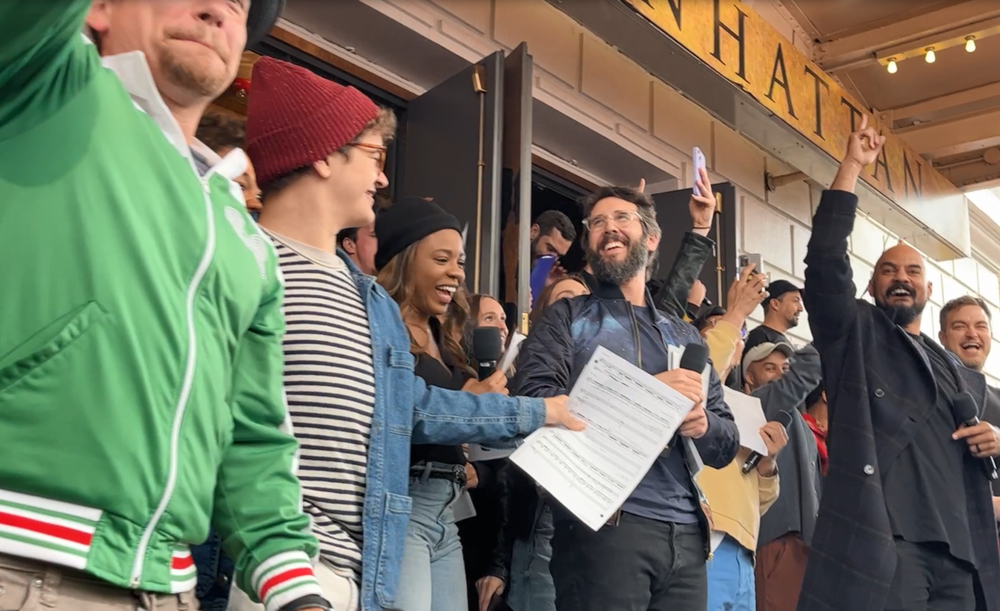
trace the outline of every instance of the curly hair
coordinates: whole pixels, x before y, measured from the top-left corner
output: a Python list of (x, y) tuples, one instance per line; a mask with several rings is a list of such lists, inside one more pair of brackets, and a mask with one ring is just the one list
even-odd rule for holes
[[(442, 355), (451, 366), (474, 376), (474, 372), (469, 365), (469, 360), (463, 345), (467, 324), (470, 318), (470, 311), (467, 292), (464, 285), (460, 285), (448, 307), (446, 314), (441, 317), (441, 343), (439, 347)], [(378, 273), (376, 280), (398, 304), (404, 320), (407, 316), (419, 312), (413, 304), (416, 289), (413, 280), (414, 255), (422, 240), (412, 244), (390, 260)], [(410, 350), (415, 355), (425, 354), (426, 350), (415, 342), (412, 332), (410, 332)]]

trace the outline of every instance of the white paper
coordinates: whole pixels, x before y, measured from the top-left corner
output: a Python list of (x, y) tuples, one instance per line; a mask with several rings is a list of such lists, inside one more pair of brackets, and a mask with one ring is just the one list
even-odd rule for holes
[(716, 531), (712, 530), (710, 537), (710, 552), (714, 554), (717, 549), (721, 544), (725, 538), (726, 533), (720, 531)]
[[(689, 458), (689, 461), (693, 470), (692, 477), (696, 477), (704, 468), (704, 463), (696, 446), (693, 439), (686, 437), (681, 439)], [(668, 345), (668, 370), (672, 370), (678, 368), (686, 346), (682, 346)], [(711, 364), (707, 363), (705, 368), (702, 373), (702, 396), (703, 404), (707, 404), (707, 400), (710, 380)]]
[(740, 445), (764, 456), (768, 455), (767, 447), (760, 433), (760, 428), (766, 424), (766, 419), (759, 399), (725, 387), (725, 400), (732, 413), (740, 435)]
[(636, 488), (675, 433), (684, 417), (694, 405), (691, 401), (629, 362), (600, 346), (580, 375), (569, 396), (569, 410), (588, 425), (584, 432), (574, 432), (560, 428), (543, 428), (530, 435), (522, 446), (510, 458), (580, 520), (595, 531), (600, 529)]
[(506, 373), (515, 363), (522, 343), (527, 337), (515, 331), (511, 337), (506, 351), (499, 365), (498, 369)]
[(505, 449), (500, 449), (492, 448), (473, 443), (470, 443), (467, 455), (470, 462), (476, 462), (493, 460), (505, 458), (509, 456), (514, 452), (515, 448)]

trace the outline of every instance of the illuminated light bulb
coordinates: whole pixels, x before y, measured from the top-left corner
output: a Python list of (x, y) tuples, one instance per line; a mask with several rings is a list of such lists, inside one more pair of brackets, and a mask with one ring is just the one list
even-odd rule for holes
[(887, 69), (890, 74), (895, 74), (898, 69), (897, 63), (896, 63), (895, 59), (890, 59), (887, 65)]
[(934, 63), (936, 59), (936, 56), (933, 48), (927, 48), (926, 50), (925, 61), (928, 63)]
[(970, 53), (974, 52), (976, 49), (975, 36), (967, 36), (966, 39), (965, 50)]

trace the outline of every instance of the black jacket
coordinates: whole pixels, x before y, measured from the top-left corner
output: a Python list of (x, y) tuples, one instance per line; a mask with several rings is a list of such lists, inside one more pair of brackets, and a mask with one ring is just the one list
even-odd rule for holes
[[(634, 329), (632, 307), (622, 296), (619, 287), (598, 282), (590, 295), (561, 300), (547, 308), (541, 319), (531, 331), (521, 348), (516, 374), (510, 386), (511, 394), (538, 397), (550, 397), (568, 393), (597, 347), (601, 346), (632, 361), (638, 352), (638, 338), (628, 329)], [(709, 424), (708, 433), (694, 443), (705, 465), (716, 468), (725, 467), (735, 456), (739, 447), (739, 435), (732, 415), (725, 403), (722, 388), (713, 367), (711, 374), (706, 411)], [(683, 346), (689, 343), (703, 343), (702, 337), (692, 325), (674, 316), (665, 316), (652, 307), (652, 296), (646, 291), (647, 306), (665, 345)]]
[[(501, 489), (502, 507), (500, 518), (502, 523), (488, 574), (507, 580), (514, 539), (527, 539), (532, 535), (539, 504), (545, 501), (539, 497), (537, 485), (510, 461), (506, 462), (497, 474), (497, 484)], [(647, 287), (656, 287), (654, 298), (655, 306), (663, 313), (683, 313), (689, 288), (700, 273), (705, 262), (713, 252), (714, 242), (708, 238), (689, 232), (684, 237), (670, 271), (663, 280), (650, 282)], [(585, 272), (581, 273), (590, 290), (607, 292), (615, 299), (623, 299), (619, 290), (616, 295), (610, 287), (603, 288), (594, 276)]]
[[(879, 473), (887, 470), (912, 439), (929, 409), (934, 409), (935, 383), (929, 360), (913, 339), (878, 308), (857, 298), (848, 252), (848, 240), (856, 219), (857, 196), (841, 191), (825, 191), (816, 213), (806, 258), (804, 299), (814, 340), (821, 356), (829, 407), (829, 465), (807, 569), (798, 606), (799, 611), (883, 611), (896, 566), (896, 554)], [(967, 454), (962, 476), (966, 487), (970, 531), (977, 562), (977, 611), (1000, 611), (1000, 559), (989, 484), (978, 461)], [(954, 369), (963, 388), (968, 388), (984, 406), (986, 387), (984, 376), (958, 366), (954, 358), (938, 348)]]

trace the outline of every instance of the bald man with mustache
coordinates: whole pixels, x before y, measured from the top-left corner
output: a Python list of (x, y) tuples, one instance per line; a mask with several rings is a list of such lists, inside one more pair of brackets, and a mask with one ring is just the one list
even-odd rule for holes
[(847, 244), (856, 217), (858, 198), (854, 193), (860, 174), (881, 156), (885, 140), (864, 118), (859, 130), (849, 136), (848, 149), (830, 190), (825, 191), (816, 212), (806, 258), (804, 299), (816, 348), (820, 351), (829, 403), (829, 467), (798, 610), (812, 611), (1000, 611), (1000, 562), (989, 480), (983, 471), (983, 458), (1000, 454), (1000, 434), (986, 423), (964, 429), (957, 424), (953, 408), (955, 396), (971, 392), (981, 415), (986, 396), (985, 377), (963, 365), (931, 338), (921, 333), (921, 316), (934, 287), (926, 278), (924, 257), (910, 245), (900, 243), (881, 254), (867, 287), (875, 303), (857, 299)]

